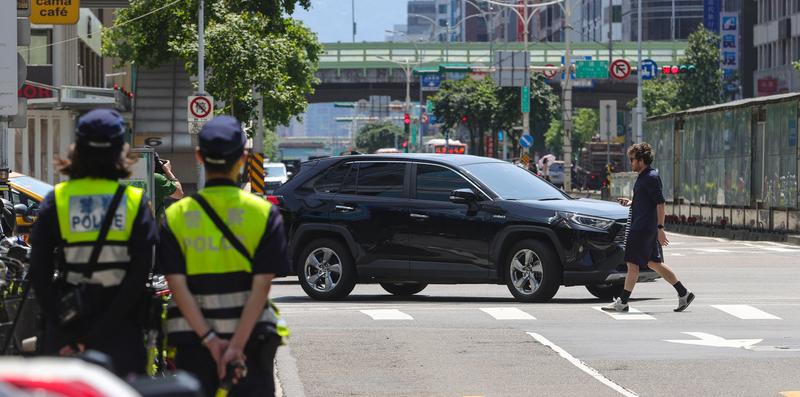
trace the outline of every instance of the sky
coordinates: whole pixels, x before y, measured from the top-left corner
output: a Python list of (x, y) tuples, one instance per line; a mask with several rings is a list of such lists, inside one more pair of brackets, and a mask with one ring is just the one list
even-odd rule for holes
[[(351, 0), (311, 0), (311, 8), (307, 11), (302, 9), (296, 10), (292, 16), (301, 21), (313, 31), (319, 35), (319, 42), (352, 42), (351, 13)], [(407, 0), (355, 0), (356, 42), (366, 41), (370, 42), (385, 41), (387, 34), (384, 30), (392, 30), (395, 24), (406, 24)]]

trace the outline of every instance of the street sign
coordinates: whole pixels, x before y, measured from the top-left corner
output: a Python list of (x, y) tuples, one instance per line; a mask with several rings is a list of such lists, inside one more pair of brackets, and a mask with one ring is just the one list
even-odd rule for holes
[(521, 112), (524, 113), (529, 113), (530, 111), (530, 90), (528, 86), (525, 86), (521, 87)]
[(438, 74), (420, 74), (421, 82), (421, 87), (422, 91), (435, 91), (439, 89), (440, 84), (441, 80), (441, 76)]
[(429, 120), (428, 114), (427, 113), (423, 113), (420, 118), (421, 122), (424, 124), (428, 124)]
[(209, 96), (189, 96), (187, 113), (188, 127), (189, 134), (198, 134), (203, 125), (213, 117), (213, 97)]
[(427, 113), (433, 113), (434, 103), (435, 102), (431, 100), (427, 100), (426, 105), (426, 109)]
[(656, 77), (658, 69), (658, 65), (654, 60), (650, 59), (643, 59), (639, 71), (641, 75), (643, 80), (650, 80)]
[(18, 83), (17, 29), (17, 16), (14, 2), (8, 1), (3, 1), (0, 7), (0, 116), (12, 116), (17, 114), (18, 110), (18, 91), (20, 87)]
[(530, 147), (533, 143), (533, 138), (530, 134), (525, 134), (520, 137), (520, 138), (519, 142), (521, 147), (526, 149)]
[(627, 78), (631, 73), (632, 68), (630, 64), (627, 60), (623, 59), (617, 59), (612, 62), (610, 71), (612, 76), (617, 79), (621, 80)]
[(616, 135), (617, 129), (617, 100), (599, 100), (600, 112), (600, 116), (599, 120), (600, 128), (600, 138), (609, 141)]
[(502, 87), (518, 87), (525, 86), (530, 79), (530, 56), (528, 51), (497, 51), (494, 56), (493, 63), (495, 70), (492, 77), (497, 84)]
[(576, 68), (576, 79), (607, 79), (609, 71), (608, 65), (608, 61), (588, 60), (578, 60), (575, 62)]
[(504, 138), (504, 132), (501, 130), (497, 132), (498, 137), (498, 141), (502, 142)]
[(520, 163), (521, 163), (527, 167), (530, 162), (530, 158), (528, 153), (523, 153), (520, 158)]
[[(546, 70), (544, 71), (543, 72), (544, 76), (549, 79), (555, 77), (557, 73), (557, 70)], [(548, 64), (544, 66), (553, 67), (554, 67), (554, 65), (549, 63)]]
[(40, 0), (32, 2), (30, 19), (31, 23), (43, 25), (49, 24), (54, 25), (72, 25), (78, 22), (80, 15), (80, 0)]

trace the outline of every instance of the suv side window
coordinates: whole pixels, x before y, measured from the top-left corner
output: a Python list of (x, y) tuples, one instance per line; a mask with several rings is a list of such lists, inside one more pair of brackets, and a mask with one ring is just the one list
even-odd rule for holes
[(418, 164), (416, 174), (416, 199), (422, 200), (443, 201), (449, 202), (450, 193), (454, 190), (458, 189), (467, 188), (474, 191), (473, 186), (460, 175), (449, 169), (444, 167), (434, 165), (422, 164)]
[[(366, 196), (394, 198), (404, 198), (404, 189), (405, 163), (392, 163), (376, 162), (374, 163), (360, 163), (351, 171), (351, 175), (357, 170), (357, 180), (355, 194)], [(349, 175), (341, 193), (346, 194), (345, 190), (348, 190), (348, 181), (352, 179)]]
[(342, 164), (332, 169), (325, 173), (319, 178), (316, 179), (313, 186), (315, 191), (319, 193), (338, 193), (342, 184), (351, 168), (351, 164)]

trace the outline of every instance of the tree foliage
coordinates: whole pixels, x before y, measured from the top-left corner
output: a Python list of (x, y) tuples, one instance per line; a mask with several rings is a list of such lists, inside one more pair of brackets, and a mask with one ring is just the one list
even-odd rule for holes
[[(288, 16), (298, 5), (305, 8), (309, 7), (309, 0), (206, 0), (205, 16), (206, 26), (206, 91), (226, 105), (217, 112), (232, 114), (243, 121), (253, 119), (257, 102), (252, 95), (254, 87), (264, 98), (264, 122), (267, 130), (274, 130), (277, 126), (288, 123), (291, 118), (305, 110), (306, 96), (313, 93), (314, 74), (321, 48), (314, 33)], [(197, 0), (181, 0), (176, 4), (165, 8), (172, 0), (132, 0), (129, 7), (118, 11), (114, 28), (106, 31), (103, 36), (104, 55), (118, 58), (121, 63), (131, 63), (150, 68), (175, 58), (184, 59), (187, 72), (197, 75)]]
[(695, 65), (696, 69), (695, 73), (677, 76), (677, 99), (681, 110), (716, 104), (720, 102), (722, 90), (722, 73), (720, 69), (719, 36), (701, 26), (689, 35), (687, 48), (682, 63)]
[[(593, 136), (599, 133), (599, 115), (598, 111), (594, 109), (581, 108), (576, 110), (573, 119), (574, 128), (572, 133), (571, 142), (573, 149), (573, 153), (580, 153), (582, 148), (591, 140)], [(551, 121), (549, 128), (545, 134), (545, 144), (550, 151), (557, 156), (563, 155), (563, 130), (561, 120), (555, 117)]]
[[(678, 91), (678, 83), (674, 79), (662, 77), (656, 79), (643, 82), (642, 90), (643, 96), (643, 105), (647, 112), (648, 117), (658, 116), (678, 111), (682, 109), (680, 105), (677, 101)], [(628, 102), (627, 106), (633, 110), (636, 106), (636, 100), (635, 98)]]
[[(484, 155), (484, 137), (488, 133), (495, 139), (495, 131), (504, 130), (514, 148), (521, 136), (521, 131), (514, 131), (513, 127), (520, 124), (521, 113), (520, 104), (520, 89), (513, 87), (499, 87), (489, 77), (479, 81), (468, 78), (463, 80), (443, 82), (439, 91), (432, 99), (435, 103), (434, 112), (446, 127), (454, 127), (463, 122), (463, 117), (466, 116), (466, 126), (470, 134), (470, 150), (472, 154)], [(534, 76), (531, 82), (531, 109), (530, 118), (532, 129), (546, 129), (557, 108), (558, 100), (543, 76)]]
[(403, 139), (404, 133), (403, 129), (389, 122), (384, 122), (380, 123), (375, 123), (366, 125), (359, 130), (356, 139), (356, 146), (361, 149), (369, 153), (373, 153), (380, 148), (394, 147), (395, 143), (395, 136), (399, 140)]

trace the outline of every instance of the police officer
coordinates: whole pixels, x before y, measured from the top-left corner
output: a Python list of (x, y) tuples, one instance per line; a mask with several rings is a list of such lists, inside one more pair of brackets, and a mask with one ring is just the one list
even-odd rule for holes
[[(145, 366), (145, 354), (137, 307), (145, 293), (148, 274), (152, 266), (152, 253), (158, 235), (153, 215), (141, 189), (119, 185), (118, 179), (130, 176), (129, 146), (125, 142), (125, 130), (123, 118), (113, 110), (99, 109), (88, 112), (77, 121), (76, 141), (70, 148), (68, 158), (58, 160), (60, 172), (68, 176), (69, 181), (56, 185), (54, 191), (47, 195), (41, 204), (37, 221), (30, 235), (32, 249), (30, 273), (32, 284), (46, 320), (44, 353), (70, 355), (89, 348), (110, 355), (117, 374), (143, 373)], [(59, 266), (59, 278), (54, 280), (54, 264)]]
[(159, 267), (165, 272), (176, 306), (168, 310), (167, 330), (169, 343), (176, 347), (175, 363), (178, 368), (192, 373), (200, 379), (206, 394), (213, 396), (230, 363), (245, 362), (248, 374), (230, 393), (234, 396), (265, 396), (274, 394), (273, 359), (285, 330), (268, 298), (272, 278), (289, 274), (289, 265), (286, 253), (286, 239), (280, 214), (269, 202), (239, 189), (235, 182), (247, 157), (245, 149), (246, 137), (238, 120), (227, 116), (219, 116), (208, 122), (200, 131), (196, 159), (205, 166), (206, 186), (198, 194), (182, 199), (168, 208), (160, 233), (161, 239), (158, 250)]

